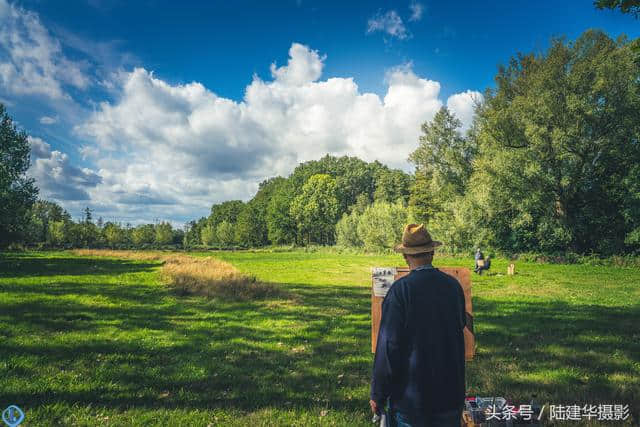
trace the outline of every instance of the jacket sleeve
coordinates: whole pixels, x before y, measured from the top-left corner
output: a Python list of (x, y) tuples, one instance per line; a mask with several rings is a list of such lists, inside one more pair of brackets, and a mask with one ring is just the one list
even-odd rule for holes
[(399, 365), (399, 360), (405, 332), (405, 315), (403, 306), (396, 292), (394, 292), (395, 285), (394, 284), (385, 298), (382, 305), (382, 314), (375, 354), (371, 387), (371, 399), (375, 401), (382, 407), (391, 393), (392, 385), (397, 376)]

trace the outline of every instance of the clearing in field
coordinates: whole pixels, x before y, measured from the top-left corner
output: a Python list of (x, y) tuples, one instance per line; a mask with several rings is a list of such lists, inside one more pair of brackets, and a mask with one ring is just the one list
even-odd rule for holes
[[(92, 253), (48, 252), (11, 253), (0, 255), (0, 375), (3, 379), (0, 404), (16, 404), (25, 411), (27, 425), (342, 425), (370, 425), (368, 394), (372, 360), (370, 349), (370, 267), (376, 265), (403, 265), (400, 256), (349, 255), (325, 252), (251, 252), (245, 251), (186, 255), (154, 254), (125, 258), (114, 252), (105, 257)], [(529, 400), (534, 393), (542, 403), (629, 403), (636, 423), (640, 409), (640, 334), (636, 325), (640, 314), (640, 270), (628, 268), (519, 263), (516, 276), (496, 275), (474, 276), (473, 299), (478, 350), (474, 361), (467, 365), (467, 386), (469, 395), (505, 395), (517, 402)], [(208, 262), (248, 287), (246, 293), (230, 293), (176, 292), (169, 273), (179, 277), (169, 260), (174, 256), (185, 257), (187, 276), (202, 278)], [(469, 266), (470, 260), (436, 258), (436, 266)], [(491, 270), (506, 273), (508, 261), (496, 259)]]

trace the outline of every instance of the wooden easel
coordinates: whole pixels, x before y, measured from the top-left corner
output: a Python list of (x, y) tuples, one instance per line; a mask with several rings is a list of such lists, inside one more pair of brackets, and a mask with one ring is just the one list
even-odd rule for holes
[[(463, 290), (465, 301), (465, 309), (467, 320), (467, 325), (463, 330), (465, 346), (465, 361), (471, 361), (475, 354), (475, 339), (473, 331), (473, 319), (470, 270), (466, 268), (452, 267), (438, 267), (439, 270), (457, 279)], [(376, 279), (372, 276), (372, 300), (371, 304), (372, 322), (371, 333), (372, 331), (372, 353), (375, 353), (382, 312), (382, 302), (388, 290), (387, 286), (376, 283)], [(396, 280), (408, 274), (410, 270), (408, 267), (389, 268), (389, 270), (395, 272), (392, 280)]]

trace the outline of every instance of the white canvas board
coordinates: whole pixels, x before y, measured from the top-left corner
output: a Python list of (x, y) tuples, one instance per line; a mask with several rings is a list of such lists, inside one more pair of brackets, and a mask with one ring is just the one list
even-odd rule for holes
[(395, 267), (373, 267), (372, 272), (373, 292), (376, 297), (384, 297), (393, 283), (397, 271)]

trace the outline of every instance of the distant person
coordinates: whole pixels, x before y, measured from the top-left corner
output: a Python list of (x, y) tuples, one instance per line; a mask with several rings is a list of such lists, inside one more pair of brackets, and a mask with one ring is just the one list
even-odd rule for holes
[(479, 272), (479, 268), (481, 263), (478, 261), (484, 261), (484, 256), (480, 249), (481, 248), (477, 248), (475, 255), (475, 265), (474, 272), (478, 273)]
[(402, 243), (394, 249), (402, 254), (411, 270), (409, 274), (394, 282), (383, 301), (382, 314), (374, 362), (370, 405), (374, 414), (381, 414), (388, 401), (389, 405), (388, 419), (390, 426), (407, 426), (460, 427), (465, 396), (465, 370), (463, 329), (465, 325), (465, 303), (462, 289), (457, 280), (432, 266), (434, 249), (442, 243), (433, 240), (423, 225), (409, 224), (404, 229)]

